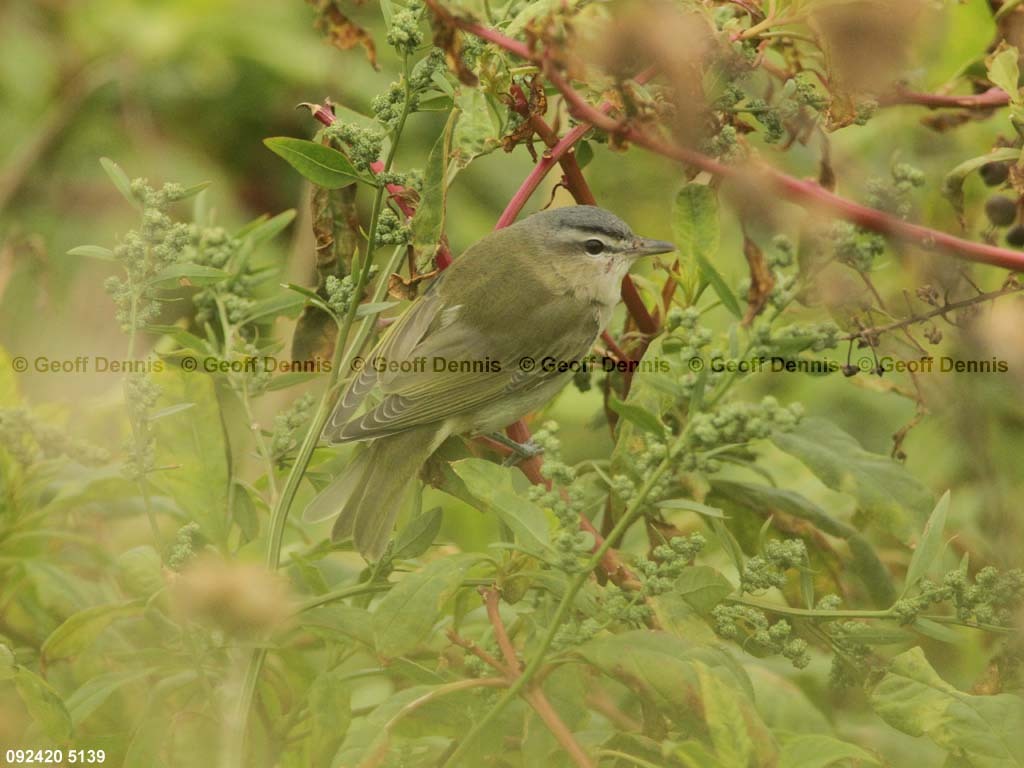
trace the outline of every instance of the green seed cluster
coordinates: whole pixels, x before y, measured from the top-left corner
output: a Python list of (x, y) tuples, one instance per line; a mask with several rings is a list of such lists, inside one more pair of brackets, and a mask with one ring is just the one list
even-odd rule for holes
[(868, 184), (868, 190), (867, 201), (870, 206), (890, 213), (904, 219), (910, 215), (912, 209), (910, 195), (914, 189), (921, 187), (925, 184), (926, 178), (922, 171), (906, 163), (897, 163), (891, 170), (892, 180), (872, 179)]
[(344, 146), (347, 150), (346, 154), (356, 169), (364, 172), (369, 170), (370, 166), (380, 158), (385, 137), (383, 132), (376, 128), (365, 127), (337, 120), (330, 126), (325, 129), (325, 134), (334, 141)]
[(810, 659), (807, 643), (800, 638), (791, 638), (792, 628), (788, 621), (782, 620), (770, 623), (764, 612), (748, 606), (720, 604), (712, 610), (713, 627), (717, 634), (727, 639), (743, 642), (755, 642), (764, 652), (780, 654), (791, 662), (795, 668), (802, 669), (810, 663)]
[(309, 420), (316, 399), (310, 392), (298, 398), (287, 410), (278, 413), (275, 417), (270, 450), (274, 461), (280, 463), (298, 446), (297, 434), (298, 430), (306, 425)]
[(411, 231), (409, 226), (390, 208), (383, 208), (379, 214), (376, 235), (376, 242), (377, 246), (392, 245), (404, 245), (409, 242)]
[(114, 256), (126, 272), (125, 278), (109, 277), (103, 286), (112, 297), (117, 307), (116, 319), (125, 333), (143, 327), (160, 313), (156, 290), (148, 284), (162, 269), (181, 260), (190, 242), (190, 228), (188, 224), (173, 221), (167, 213), (168, 206), (185, 196), (185, 189), (179, 184), (166, 184), (158, 190), (152, 189), (144, 179), (136, 179), (131, 184), (131, 194), (142, 205), (141, 222), (139, 229), (128, 232), (114, 251)]
[(201, 546), (202, 538), (199, 525), (194, 522), (190, 522), (179, 529), (176, 535), (175, 540), (170, 546), (165, 560), (169, 568), (179, 572), (186, 564), (196, 556), (196, 548)]
[[(406, 107), (406, 92), (404, 83), (400, 81), (390, 83), (386, 91), (373, 97), (371, 101), (371, 109), (376, 119), (383, 124), (387, 131), (393, 131), (397, 126)], [(410, 94), (410, 100), (409, 111), (416, 109), (416, 95)]]
[(738, 133), (734, 126), (728, 125), (722, 127), (720, 131), (702, 143), (701, 149), (706, 154), (727, 162), (742, 159), (744, 155), (744, 151), (738, 140)]
[(885, 252), (886, 244), (885, 239), (880, 235), (847, 222), (837, 222), (833, 226), (830, 233), (830, 237), (837, 260), (860, 272), (867, 272), (871, 270), (876, 260)]
[(85, 465), (98, 465), (110, 460), (108, 452), (97, 446), (69, 437), (63, 429), (50, 425), (32, 415), (27, 408), (0, 408), (0, 447), (18, 463), (27, 467), (45, 459), (66, 457)]
[(133, 435), (126, 446), (129, 457), (125, 468), (130, 478), (137, 479), (143, 477), (155, 467), (155, 437), (152, 432), (150, 415), (158, 400), (161, 393), (161, 388), (143, 373), (131, 373), (126, 376), (125, 383), (126, 404), (133, 427)]
[(798, 402), (784, 407), (773, 397), (769, 396), (762, 399), (760, 403), (740, 402), (726, 404), (714, 412), (704, 412), (691, 415), (692, 447), (697, 450), (708, 450), (722, 445), (748, 442), (752, 440), (768, 437), (773, 431), (791, 429), (797, 424), (803, 413), (803, 407)]
[(583, 491), (574, 484), (576, 477), (575, 469), (562, 461), (560, 455), (560, 441), (557, 437), (558, 423), (549, 420), (531, 438), (544, 452), (543, 475), (552, 482), (552, 489), (548, 490), (542, 486), (535, 486), (530, 489), (530, 496), (533, 501), (552, 510), (558, 522), (558, 529), (553, 542), (557, 555), (557, 569), (570, 574), (579, 572), (584, 566), (584, 560), (590, 553), (593, 542), (590, 536), (579, 529), (579, 521), (584, 505)]
[[(327, 305), (339, 316), (343, 316), (348, 312), (354, 298), (355, 282), (351, 274), (341, 278), (332, 275), (327, 278), (325, 284), (325, 289), (327, 296)], [(368, 282), (372, 280), (379, 271), (378, 265), (371, 265), (368, 277)]]
[(392, 17), (391, 26), (387, 33), (386, 40), (399, 54), (412, 55), (422, 43), (424, 38), (420, 23), (423, 8), (422, 4), (413, 2), (403, 9), (395, 12)]
[(786, 571), (804, 566), (808, 561), (806, 547), (801, 539), (769, 540), (762, 554), (749, 558), (744, 565), (740, 586), (742, 592), (759, 592), (772, 588), (783, 589), (787, 580)]
[(651, 554), (653, 559), (642, 559), (637, 562), (635, 568), (637, 575), (643, 586), (643, 595), (653, 597), (671, 591), (685, 568), (693, 563), (696, 556), (702, 551), (706, 544), (706, 539), (699, 532), (685, 536), (673, 537), (665, 544), (655, 547)]
[(1016, 612), (1024, 602), (1024, 571), (1017, 569), (1001, 572), (992, 567), (985, 567), (975, 575), (973, 583), (967, 573), (962, 568), (947, 573), (940, 584), (923, 579), (915, 596), (901, 598), (894, 606), (894, 611), (902, 623), (909, 624), (932, 605), (948, 602), (953, 603), (959, 621), (1012, 626)]

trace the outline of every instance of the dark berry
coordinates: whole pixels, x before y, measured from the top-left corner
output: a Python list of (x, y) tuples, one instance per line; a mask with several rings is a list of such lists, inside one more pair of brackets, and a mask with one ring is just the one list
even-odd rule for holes
[(1015, 201), (1003, 195), (996, 195), (989, 198), (985, 206), (985, 211), (988, 218), (993, 225), (1000, 227), (1008, 226), (1013, 223), (1016, 218), (1017, 212), (1017, 205)]
[(1024, 225), (1017, 225), (1009, 230), (1006, 235), (1006, 242), (1013, 247), (1020, 248), (1024, 247)]
[(980, 175), (987, 186), (997, 186), (1003, 183), (1008, 179), (1009, 173), (1009, 167), (1008, 163), (1002, 162), (991, 162), (983, 165), (979, 170)]

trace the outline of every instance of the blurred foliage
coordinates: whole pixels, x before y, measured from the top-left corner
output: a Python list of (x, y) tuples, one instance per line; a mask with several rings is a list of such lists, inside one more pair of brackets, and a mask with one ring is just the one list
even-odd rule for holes
[[(763, 162), (890, 216), (1010, 249), (1021, 249), (1024, 7), (1014, 2), (829, 0), (443, 3), (11, 1), (0, 11), (0, 452), (0, 743), (3, 749), (62, 749), (64, 763), (102, 760), (127, 765), (567, 765), (636, 766), (1021, 765), (1021, 545), (1024, 314), (1015, 277), (922, 244), (886, 239), (862, 220), (835, 222), (824, 207), (787, 205), (753, 173), (724, 183), (599, 130), (585, 132), (561, 181), (557, 167), (526, 204), (526, 213), (581, 197), (580, 166), (594, 198), (648, 236), (674, 239), (680, 250), (633, 275), (657, 332), (645, 335), (635, 307), (620, 309), (597, 358), (533, 423), (550, 489), (531, 483), (484, 445), (453, 438), (432, 459), (383, 560), (369, 564), (300, 510), (352, 454), (316, 446), (334, 386), (380, 329), (455, 254), (490, 230), (544, 150), (543, 124), (560, 136), (576, 124), (551, 75), (566, 77), (589, 104), (606, 101), (631, 124), (741, 169)], [(531, 60), (493, 43), (525, 40)], [(633, 79), (653, 62), (659, 72), (643, 86)], [(906, 370), (931, 355), (934, 370)]]

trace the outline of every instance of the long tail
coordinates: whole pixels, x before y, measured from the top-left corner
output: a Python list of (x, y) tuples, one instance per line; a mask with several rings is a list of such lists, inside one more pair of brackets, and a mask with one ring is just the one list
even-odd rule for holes
[(336, 479), (311, 501), (303, 516), (306, 521), (324, 520), (339, 512), (332, 531), (332, 539), (339, 540), (353, 538), (356, 547), (363, 556), (370, 560), (379, 560), (387, 545), (409, 483), (417, 476), (420, 468), (445, 436), (442, 428), (432, 425), (376, 439), (363, 450)]

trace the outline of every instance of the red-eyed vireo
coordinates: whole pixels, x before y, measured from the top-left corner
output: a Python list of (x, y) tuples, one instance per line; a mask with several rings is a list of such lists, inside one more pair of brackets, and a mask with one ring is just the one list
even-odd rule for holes
[(346, 388), (324, 430), (323, 438), (331, 443), (370, 441), (340, 476), (311, 501), (303, 517), (310, 522), (339, 514), (332, 533), (336, 541), (353, 537), (356, 548), (368, 559), (378, 559), (385, 550), (405, 491), (429, 456), (451, 435), (493, 433), (546, 403), (573, 377), (569, 366), (585, 357), (608, 322), (620, 294), (620, 283), (637, 257), (674, 251), (673, 243), (637, 237), (618, 216), (595, 206), (573, 206), (541, 212), (488, 235), (464, 252), (386, 332)]

